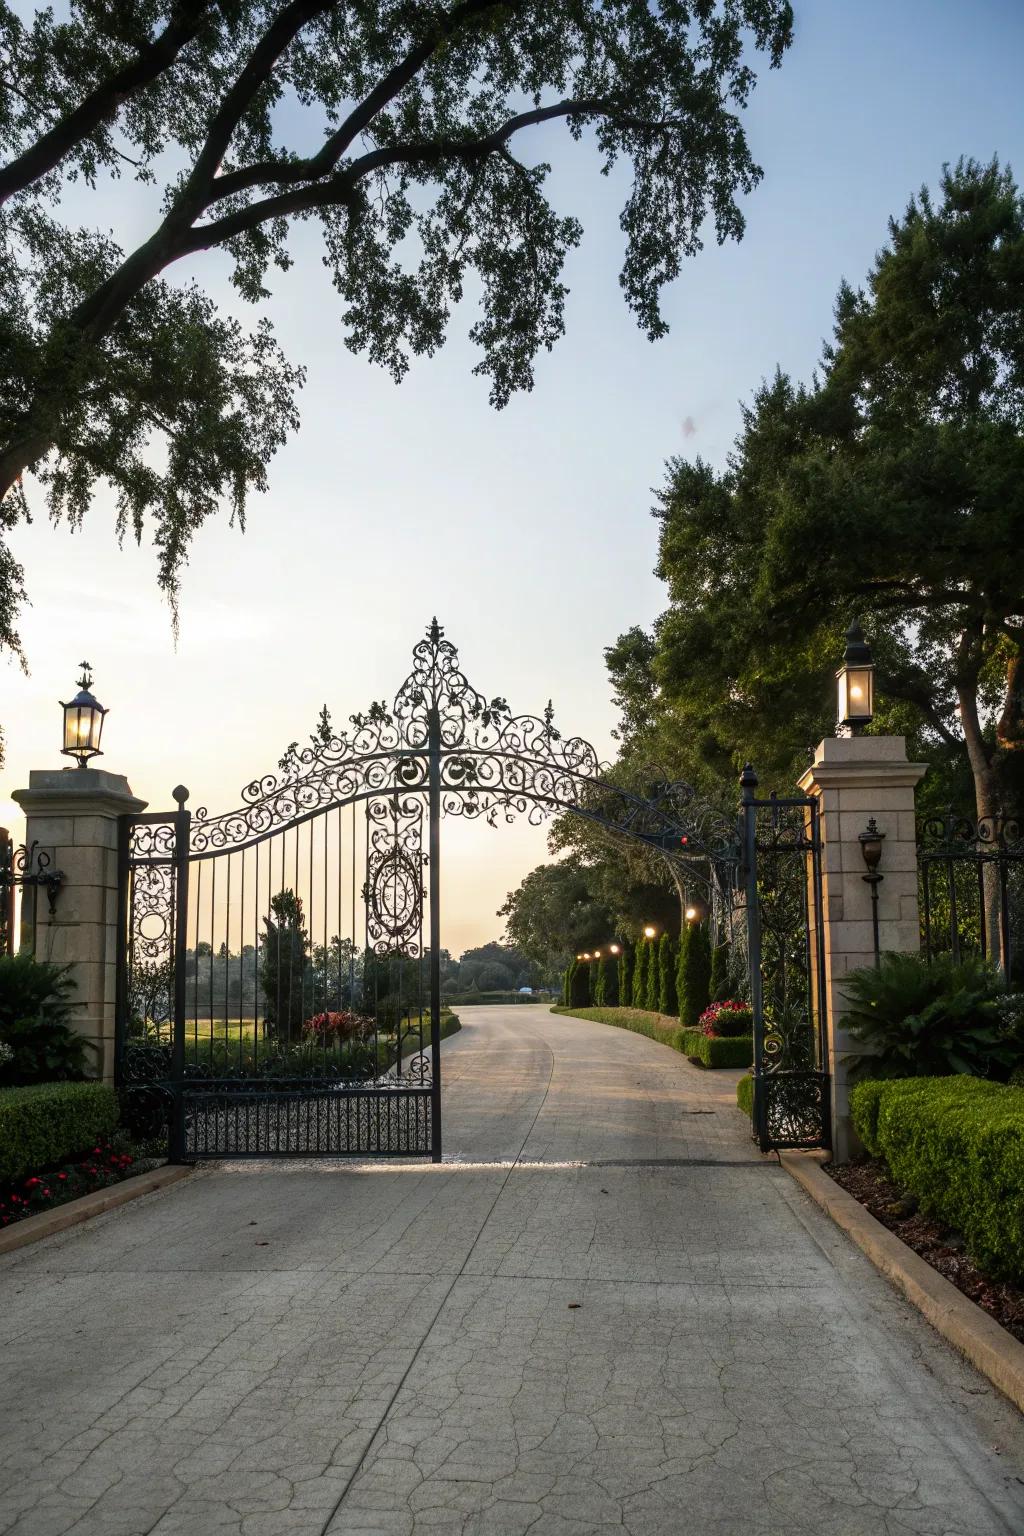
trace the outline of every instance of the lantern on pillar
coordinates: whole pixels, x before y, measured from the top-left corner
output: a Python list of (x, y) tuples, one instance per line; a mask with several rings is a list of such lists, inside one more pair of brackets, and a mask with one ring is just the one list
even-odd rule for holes
[(61, 701), (63, 712), (63, 741), (62, 754), (74, 757), (83, 770), (91, 758), (102, 754), (100, 747), (104, 718), (108, 710), (102, 706), (90, 691), (93, 681), (89, 662), (81, 662), (82, 675), (78, 680), (80, 692), (68, 703)]
[(874, 668), (871, 651), (858, 621), (854, 620), (847, 631), (847, 643), (842, 665), (836, 674), (838, 689), (838, 725), (842, 734), (854, 735), (873, 719)]

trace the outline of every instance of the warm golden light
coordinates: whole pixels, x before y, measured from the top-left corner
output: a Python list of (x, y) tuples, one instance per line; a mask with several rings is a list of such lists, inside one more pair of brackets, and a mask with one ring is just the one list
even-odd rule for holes
[(620, 952), (620, 947), (616, 944), (612, 944), (610, 947), (610, 953), (617, 956)]
[(70, 702), (61, 704), (63, 712), (63, 738), (62, 753), (76, 758), (83, 769), (92, 757), (100, 755), (100, 745), (104, 717), (107, 711), (95, 698), (90, 691), (92, 679), (88, 663), (82, 662), (83, 673), (79, 681), (80, 692)]
[(695, 907), (691, 906), (687, 906), (685, 915), (687, 921), (694, 921), (698, 915)]
[(646, 925), (643, 931), (646, 938), (651, 939), (656, 935), (656, 929), (651, 925)]

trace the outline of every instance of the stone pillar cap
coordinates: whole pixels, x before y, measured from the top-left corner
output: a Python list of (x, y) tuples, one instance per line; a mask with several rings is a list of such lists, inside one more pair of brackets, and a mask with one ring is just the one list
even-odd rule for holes
[(812, 765), (799, 777), (798, 786), (807, 795), (817, 790), (842, 786), (915, 787), (927, 770), (927, 764), (908, 762), (905, 736), (878, 736), (826, 737), (816, 746)]
[(99, 769), (69, 767), (30, 771), (28, 788), (14, 791), (11, 797), (21, 808), (26, 816), (42, 812), (52, 815), (65, 814), (119, 815), (128, 813), (137, 814), (145, 810), (148, 802), (134, 796), (125, 776)]

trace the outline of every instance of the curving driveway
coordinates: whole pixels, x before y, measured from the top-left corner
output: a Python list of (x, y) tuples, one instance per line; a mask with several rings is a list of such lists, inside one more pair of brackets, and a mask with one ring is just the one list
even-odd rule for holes
[(288, 1532), (353, 1536), (680, 1536), (1018, 1536), (1024, 1529), (1024, 1422), (899, 1299), (773, 1162), (757, 1157), (733, 1101), (734, 1073), (702, 1074), (662, 1045), (622, 1031), (523, 1007), (464, 1010), (464, 1030), (445, 1044), (445, 1165), (248, 1165), (199, 1172), (193, 1179), (0, 1262), (0, 1532), (28, 1536), (274, 1536)]

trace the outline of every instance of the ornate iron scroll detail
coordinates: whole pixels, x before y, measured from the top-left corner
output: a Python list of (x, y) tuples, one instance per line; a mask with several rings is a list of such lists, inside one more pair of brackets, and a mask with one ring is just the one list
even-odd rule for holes
[(421, 935), (424, 892), (423, 873), (426, 857), (423, 851), (424, 808), (422, 798), (394, 795), (385, 799), (369, 800), (367, 807), (368, 830), (367, 873), (364, 893), (367, 909), (367, 931), (369, 944), (380, 956), (399, 951), (411, 958), (420, 957), (422, 945)]
[(23, 845), (16, 847), (11, 841), (5, 841), (0, 844), (0, 899), (15, 887), (35, 887), (45, 892), (51, 918), (55, 913), (57, 900), (65, 878), (63, 872), (51, 868), (51, 856), (34, 841), (28, 846)]
[(1003, 855), (1024, 857), (1024, 835), (1019, 818), (998, 815), (984, 817), (976, 821), (951, 811), (926, 818), (918, 826), (918, 846), (923, 856), (960, 858), (974, 856), (980, 858), (990, 857), (997, 858)]
[(201, 856), (246, 845), (321, 810), (355, 801), (399, 795), (426, 795), (428, 780), (427, 751), (431, 718), (436, 719), (441, 746), (441, 805), (446, 814), (509, 820), (523, 814), (536, 824), (562, 811), (572, 811), (616, 831), (653, 844), (667, 854), (733, 859), (738, 855), (734, 819), (699, 801), (693, 788), (682, 782), (657, 784), (646, 798), (612, 782), (613, 770), (584, 738), (561, 735), (550, 702), (542, 715), (513, 715), (504, 697), (488, 698), (472, 686), (462, 670), (457, 651), (435, 619), (413, 651), (412, 669), (389, 707), (375, 701), (367, 713), (350, 716), (350, 731), (335, 731), (326, 707), (307, 746), (289, 745), (275, 773), (251, 781), (242, 792), (242, 807), (212, 819), (203, 808), (193, 814), (189, 853)]

